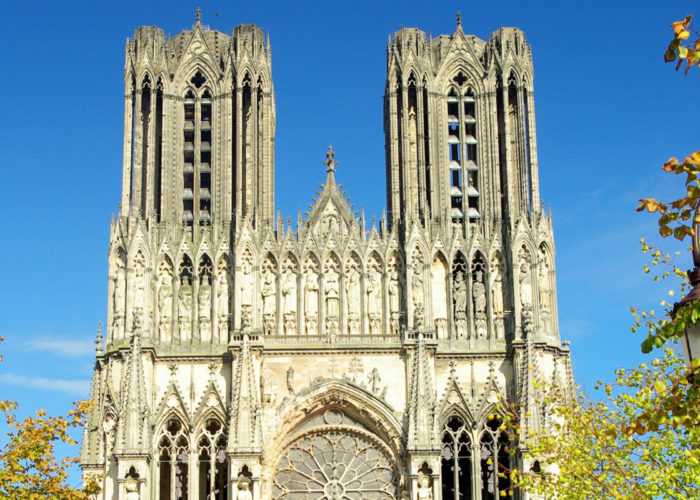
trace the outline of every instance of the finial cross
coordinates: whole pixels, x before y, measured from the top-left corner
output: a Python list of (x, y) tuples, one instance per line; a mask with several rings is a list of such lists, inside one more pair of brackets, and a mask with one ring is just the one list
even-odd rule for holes
[(335, 173), (335, 166), (338, 162), (335, 159), (335, 154), (333, 150), (332, 151), (332, 146), (329, 145), (328, 151), (326, 153), (326, 159), (322, 163), (326, 165), (326, 173)]
[(201, 20), (201, 9), (198, 7), (197, 6), (196, 13), (196, 23), (199, 24), (200, 24)]
[(456, 18), (457, 23), (457, 27), (460, 28), (462, 27), (462, 19), (461, 12), (458, 11)]

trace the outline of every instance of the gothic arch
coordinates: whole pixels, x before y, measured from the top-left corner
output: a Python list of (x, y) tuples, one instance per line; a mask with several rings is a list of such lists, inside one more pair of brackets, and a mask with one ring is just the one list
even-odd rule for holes
[(372, 434), (386, 445), (397, 462), (403, 453), (402, 425), (395, 417), (392, 410), (386, 403), (363, 388), (338, 379), (327, 379), (312, 385), (296, 394), (295, 397), (283, 402), (278, 411), (279, 418), (282, 424), (270, 446), (272, 450), (270, 464), (276, 464), (280, 457), (282, 450), (304, 432), (304, 424), (311, 421), (312, 417), (319, 416), (330, 408), (336, 408), (350, 416), (365, 427), (365, 431)]

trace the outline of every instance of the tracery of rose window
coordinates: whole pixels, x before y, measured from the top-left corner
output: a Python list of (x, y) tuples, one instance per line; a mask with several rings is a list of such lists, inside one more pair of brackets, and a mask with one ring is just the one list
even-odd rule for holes
[(307, 434), (292, 444), (284, 453), (278, 464), (273, 481), (273, 498), (281, 500), (387, 500), (396, 498), (395, 475), (392, 461), (388, 455), (381, 447), (365, 436), (347, 429), (336, 428)]

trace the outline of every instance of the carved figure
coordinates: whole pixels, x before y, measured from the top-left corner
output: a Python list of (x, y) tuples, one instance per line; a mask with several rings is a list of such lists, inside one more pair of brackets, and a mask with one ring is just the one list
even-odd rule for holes
[(315, 263), (310, 259), (305, 265), (304, 276), (304, 307), (306, 327), (306, 331), (307, 335), (317, 335), (318, 309), (318, 276)]
[(287, 371), (287, 388), (290, 395), (293, 395), (295, 391), (294, 388), (293, 380), (294, 376), (294, 368), (290, 366)]
[(250, 480), (245, 477), (240, 477), (237, 486), (236, 500), (252, 500), (253, 498), (251, 493), (249, 487)]
[(467, 310), (467, 287), (463, 271), (458, 271), (453, 284), (453, 292), (455, 304), (455, 318), (466, 318)]
[(329, 260), (324, 271), (325, 283), (326, 305), (326, 315), (330, 318), (334, 317), (339, 318), (339, 293), (338, 270), (338, 266), (336, 262), (332, 260)]
[(418, 487), (418, 494), (417, 496), (419, 500), (432, 500), (433, 496), (430, 477), (426, 476), (423, 476), (420, 481)]
[(276, 304), (276, 277), (274, 272), (272, 263), (267, 261), (263, 268), (263, 281), (262, 290), (263, 312), (263, 320), (264, 332), (266, 335), (270, 335), (274, 333), (275, 326)]
[(549, 268), (547, 260), (544, 255), (540, 260), (539, 270), (538, 274), (539, 288), (540, 306), (543, 311), (548, 311), (551, 307), (551, 296), (549, 284)]
[(253, 267), (253, 258), (249, 251), (246, 250), (241, 259), (241, 275), (240, 279), (241, 301), (241, 305), (246, 306), (252, 306), (253, 302), (253, 292), (254, 286), (252, 273)]
[[(124, 266), (120, 259), (118, 260), (116, 265), (117, 269), (115, 279), (114, 277), (113, 309), (114, 325), (116, 326), (123, 325), (123, 321), (125, 304), (125, 275)], [(121, 337), (122, 333), (120, 329), (115, 328), (114, 336)]]
[(367, 303), (370, 329), (370, 334), (379, 334), (381, 330), (382, 300), (382, 289), (381, 276), (378, 263), (374, 262), (369, 268), (368, 277), (366, 288), (368, 299)]
[(475, 274), (475, 279), (473, 285), (473, 292), (474, 308), (475, 314), (485, 314), (486, 310), (486, 294), (485, 287), (483, 283), (482, 279), (483, 274), (478, 270)]
[(399, 274), (397, 261), (395, 256), (393, 256), (389, 262), (389, 277), (388, 286), (391, 334), (399, 335), (400, 302), (400, 291)]
[(218, 328), (218, 342), (226, 342), (228, 339), (229, 303), (229, 290), (228, 275), (226, 267), (220, 265), (217, 274), (217, 284), (216, 282), (217, 300)]
[(163, 272), (160, 277), (158, 288), (158, 323), (159, 337), (161, 341), (169, 341), (171, 336), (172, 308), (172, 288), (173, 278), (169, 273)]
[(369, 383), (373, 394), (378, 395), (379, 393), (379, 386), (381, 379), (377, 368), (375, 367), (372, 371), (368, 376)]
[(275, 288), (276, 281), (274, 272), (272, 268), (272, 264), (268, 262), (263, 269), (263, 283), (262, 288), (263, 310), (263, 315), (275, 313), (275, 298), (276, 286)]
[(212, 294), (208, 276), (203, 276), (199, 286), (198, 307), (198, 312), (200, 335), (201, 340), (206, 341), (210, 340), (211, 336), (211, 300)]
[(529, 266), (526, 262), (522, 262), (520, 266), (520, 275), (519, 279), (520, 285), (520, 292), (521, 304), (524, 308), (532, 306), (532, 283), (531, 279)]
[(189, 340), (191, 333), (191, 322), (192, 292), (192, 288), (187, 276), (182, 276), (178, 298), (178, 312), (180, 341), (185, 341)]
[(140, 496), (138, 490), (138, 483), (134, 480), (126, 482), (125, 486), (126, 496), (126, 500), (139, 500)]

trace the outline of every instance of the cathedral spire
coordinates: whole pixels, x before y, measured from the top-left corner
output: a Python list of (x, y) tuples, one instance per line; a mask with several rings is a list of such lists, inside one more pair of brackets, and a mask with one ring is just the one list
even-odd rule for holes
[(326, 153), (326, 159), (322, 162), (326, 167), (326, 173), (328, 174), (327, 181), (327, 185), (335, 185), (334, 173), (335, 175), (335, 166), (339, 163), (335, 159), (335, 153), (330, 144)]

